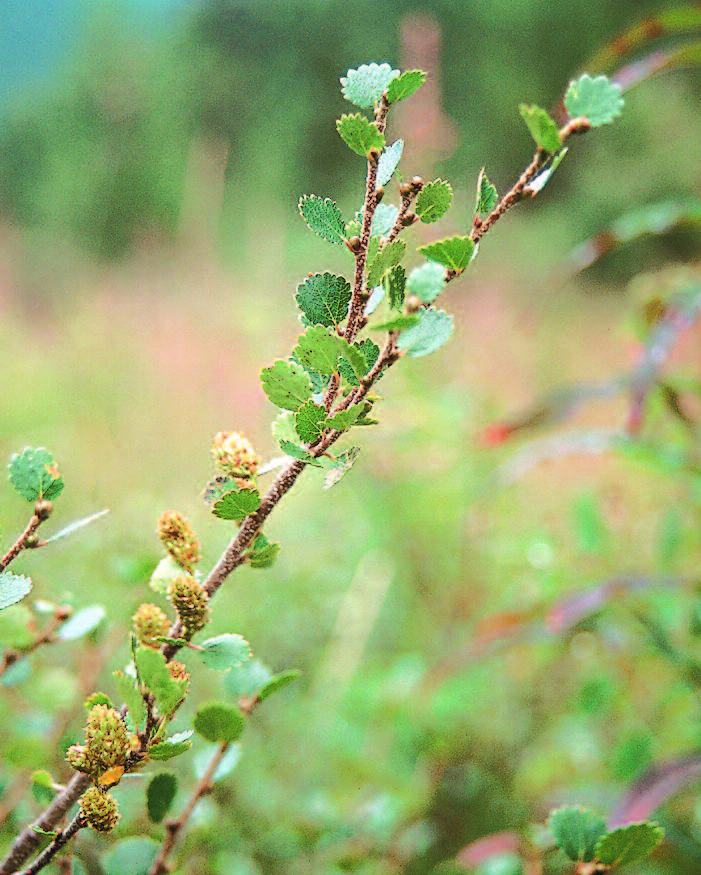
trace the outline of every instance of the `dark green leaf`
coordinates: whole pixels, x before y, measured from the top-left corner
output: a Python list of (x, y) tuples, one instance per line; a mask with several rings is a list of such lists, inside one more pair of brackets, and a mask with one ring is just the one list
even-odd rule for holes
[(329, 327), (336, 327), (346, 319), (351, 297), (351, 286), (344, 277), (326, 272), (322, 274), (314, 274), (298, 284), (295, 297), (298, 306), (310, 325), (320, 324)]
[(641, 822), (628, 825), (608, 833), (600, 838), (596, 847), (596, 857), (607, 866), (616, 867), (639, 861), (649, 855), (662, 841), (664, 837), (664, 830), (654, 822)]
[(220, 519), (238, 521), (257, 510), (260, 505), (260, 495), (257, 489), (241, 489), (228, 491), (212, 506), (212, 513)]
[(133, 724), (136, 728), (140, 728), (143, 723), (146, 714), (144, 701), (137, 687), (135, 678), (121, 671), (115, 671), (112, 676), (121, 698), (126, 705)]
[(174, 775), (170, 773), (159, 773), (153, 777), (149, 783), (147, 790), (147, 808), (149, 816), (152, 822), (156, 823), (160, 823), (164, 818), (170, 809), (174, 800), (177, 790), (177, 781)]
[(379, 284), (386, 273), (400, 262), (406, 251), (406, 244), (404, 240), (400, 239), (395, 239), (381, 248), (369, 263), (367, 274), (367, 284), (369, 288), (373, 288)]
[(406, 280), (406, 271), (401, 265), (397, 265), (388, 272), (382, 280), (387, 292), (391, 309), (401, 309), (405, 300)]
[(146, 647), (138, 647), (135, 656), (136, 669), (141, 680), (153, 694), (161, 714), (165, 716), (170, 715), (184, 698), (186, 686), (184, 682), (173, 679), (167, 666), (164, 655), (159, 651)]
[(273, 565), (281, 548), (279, 542), (270, 542), (263, 533), (258, 535), (253, 544), (253, 548), (249, 556), (249, 566), (252, 568), (267, 568)]
[(385, 138), (379, 131), (376, 125), (360, 114), (354, 115), (343, 115), (336, 123), (339, 134), (348, 147), (357, 154), (363, 157), (368, 157), (370, 152), (374, 149), (380, 151), (385, 147)]
[(138, 837), (120, 840), (101, 857), (101, 864), (104, 875), (147, 875), (154, 861), (160, 846), (158, 842), (146, 837)]
[(444, 265), (433, 262), (427, 262), (423, 266), (413, 269), (410, 273), (406, 283), (406, 293), (414, 296), (424, 303), (431, 303), (439, 296), (445, 287), (446, 273)]
[(435, 351), (445, 344), (452, 334), (453, 328), (453, 318), (443, 311), (427, 308), (421, 312), (421, 321), (417, 325), (402, 332), (398, 340), (398, 347), (411, 357), (415, 358), (427, 355)]
[(482, 168), (478, 177), (476, 202), (475, 207), (475, 215), (488, 215), (493, 210), (497, 203), (498, 199), (498, 195), (496, 187), (491, 184), (485, 172), (485, 168)]
[(287, 361), (278, 360), (271, 366), (263, 369), (261, 376), (263, 389), (271, 402), (276, 406), (288, 410), (295, 411), (312, 396), (312, 388), (310, 379), (301, 366)]
[(160, 761), (164, 761), (181, 755), (191, 749), (193, 743), (189, 740), (193, 733), (193, 729), (188, 731), (179, 733), (154, 744), (149, 747), (148, 752), (151, 759)]
[(102, 621), (106, 615), (106, 609), (100, 605), (93, 605), (80, 610), (67, 620), (58, 630), (57, 637), (63, 640), (74, 640), (83, 637), (95, 629)]
[(355, 343), (352, 347), (348, 347), (339, 364), (339, 369), (344, 379), (351, 385), (355, 386), (359, 385), (359, 379), (366, 375), (372, 368), (377, 360), (380, 351), (378, 346), (367, 337), (364, 341)]
[(304, 442), (309, 444), (313, 443), (322, 436), (325, 427), (326, 413), (324, 407), (316, 404), (311, 400), (301, 407), (295, 416), (295, 429), (300, 439)]
[(345, 235), (345, 224), (341, 212), (336, 203), (329, 198), (321, 198), (315, 195), (303, 195), (300, 199), (298, 205), (299, 212), (310, 229), (316, 234), (326, 240), (335, 244), (343, 244)]
[(344, 431), (351, 427), (358, 418), (362, 415), (364, 408), (364, 404), (354, 404), (330, 417), (326, 422), (326, 427), (340, 431)]
[(606, 831), (605, 822), (591, 810), (577, 806), (575, 807), (562, 807), (551, 812), (548, 822), (548, 826), (554, 837), (557, 844), (570, 859), (576, 862), (588, 862), (594, 859), (597, 842)]
[(294, 459), (298, 459), (314, 466), (320, 466), (321, 463), (316, 459), (305, 449), (291, 441), (282, 439), (280, 442), (280, 447), (282, 452)]
[(421, 320), (420, 314), (400, 314), (379, 324), (370, 325), (370, 329), (374, 331), (382, 331), (389, 332), (400, 331), (417, 325)]
[(588, 119), (592, 127), (597, 127), (604, 124), (611, 123), (615, 117), (620, 116), (625, 102), (621, 96), (621, 88), (618, 84), (614, 84), (605, 76), (592, 77), (585, 73), (577, 80), (573, 80), (568, 87), (565, 97), (565, 107), (571, 119), (584, 117)]
[(266, 699), (271, 695), (286, 687), (300, 676), (301, 672), (297, 670), (287, 670), (272, 677), (260, 690), (257, 697), (262, 701)]
[(387, 90), (387, 100), (391, 105), (407, 98), (417, 91), (423, 84), (426, 80), (427, 76), (426, 72), (419, 70), (406, 71), (396, 78), (391, 81)]
[(212, 703), (203, 706), (196, 712), (194, 722), (195, 731), (207, 740), (214, 743), (224, 742), (229, 743), (236, 741), (242, 733), (245, 725), (245, 718), (239, 709), (233, 706), (222, 703)]
[(382, 96), (390, 82), (399, 76), (399, 70), (393, 70), (387, 62), (382, 64), (372, 63), (368, 65), (362, 65), (358, 68), (348, 70), (347, 75), (341, 78), (342, 92), (345, 99), (359, 107), (364, 108), (373, 107)]
[(475, 243), (468, 237), (454, 236), (420, 247), (418, 251), (431, 261), (437, 262), (454, 271), (460, 272), (471, 262), (475, 249)]
[(338, 364), (339, 356), (345, 354), (349, 344), (337, 334), (321, 325), (310, 327), (298, 340), (298, 343), (293, 352), (298, 361), (303, 365), (317, 371), (322, 374), (328, 375), (338, 371)]
[(324, 489), (329, 489), (339, 481), (351, 468), (354, 464), (360, 453), (360, 447), (351, 447), (350, 449), (338, 455), (333, 462), (331, 467), (327, 472), (324, 479)]
[(31, 590), (32, 586), (30, 578), (23, 575), (17, 575), (7, 571), (2, 571), (0, 574), (0, 610), (15, 604), (25, 598)]
[(545, 110), (536, 105), (520, 104), (519, 110), (537, 146), (547, 152), (552, 153), (558, 152), (562, 148), (562, 144), (557, 126)]
[(41, 499), (51, 500), (57, 497), (62, 491), (64, 483), (53, 458), (46, 448), (40, 447), (36, 449), (25, 447), (21, 453), (12, 454), (9, 464), (9, 477), (10, 481), (20, 495), (30, 502), (35, 502)]
[(204, 665), (211, 669), (223, 671), (239, 665), (251, 658), (252, 654), (250, 644), (241, 635), (228, 633), (223, 634), (209, 639), (200, 644), (202, 649), (197, 652)]
[(378, 186), (385, 186), (390, 180), (394, 174), (401, 158), (404, 144), (404, 139), (398, 139), (390, 145), (386, 147), (380, 156), (377, 169), (377, 182)]
[(448, 182), (440, 179), (426, 183), (416, 198), (415, 211), (423, 223), (433, 223), (442, 217), (449, 210), (453, 197), (452, 188)]

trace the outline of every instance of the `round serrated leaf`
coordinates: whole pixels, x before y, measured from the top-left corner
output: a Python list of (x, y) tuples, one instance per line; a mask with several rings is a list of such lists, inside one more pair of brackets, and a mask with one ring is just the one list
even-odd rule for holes
[(415, 211), (423, 223), (433, 223), (442, 217), (449, 210), (453, 197), (452, 188), (448, 182), (440, 179), (436, 179), (424, 185), (416, 198)]
[(430, 307), (422, 311), (420, 323), (402, 332), (399, 337), (397, 345), (400, 349), (413, 358), (421, 357), (433, 353), (445, 344), (453, 333), (453, 318), (443, 311), (437, 310)]
[(148, 750), (149, 757), (154, 760), (163, 761), (176, 757), (188, 751), (192, 747), (192, 743), (189, 739), (194, 732), (191, 730), (186, 732), (180, 733), (162, 741), (151, 745)]
[(12, 454), (9, 464), (9, 478), (18, 493), (30, 502), (34, 502), (40, 499), (51, 500), (60, 494), (64, 485), (63, 480), (58, 471), (58, 467), (53, 458), (46, 448), (40, 447), (36, 449), (25, 447), (21, 453)]
[(338, 133), (349, 148), (361, 157), (367, 157), (373, 149), (380, 151), (385, 148), (385, 139), (376, 126), (365, 117), (359, 114), (353, 115), (343, 115), (336, 123)]
[(606, 76), (600, 76), (593, 78), (586, 73), (578, 79), (571, 82), (565, 96), (565, 107), (570, 118), (587, 118), (593, 128), (612, 122), (614, 118), (620, 116), (624, 105), (620, 85), (612, 83)]
[(240, 665), (250, 659), (252, 655), (250, 644), (242, 636), (237, 634), (226, 633), (206, 640), (201, 644), (202, 650), (198, 651), (199, 658), (208, 668), (221, 671), (230, 669)]
[(272, 677), (267, 683), (263, 685), (258, 694), (259, 699), (262, 701), (287, 686), (301, 676), (300, 670), (287, 670)]
[(414, 296), (424, 303), (431, 303), (439, 296), (445, 287), (446, 275), (445, 266), (433, 262), (427, 263), (411, 271), (406, 282), (406, 293)]
[(419, 247), (418, 251), (431, 261), (437, 262), (452, 270), (460, 273), (471, 261), (475, 251), (475, 244), (469, 237), (453, 236)]
[(236, 699), (245, 698), (251, 698), (257, 694), (261, 688), (267, 684), (273, 677), (270, 669), (259, 660), (254, 658), (242, 665), (233, 669), (223, 678), (223, 684), (227, 694)]
[(351, 297), (351, 286), (344, 277), (325, 272), (320, 274), (314, 274), (298, 284), (295, 295), (295, 301), (310, 325), (320, 324), (327, 327), (337, 326), (346, 318)]
[(649, 855), (662, 841), (664, 837), (664, 830), (654, 822), (641, 822), (631, 824), (608, 833), (600, 838), (595, 849), (596, 857), (607, 866), (622, 866), (642, 859)]
[(77, 612), (62, 625), (57, 634), (57, 637), (63, 640), (74, 640), (83, 637), (95, 629), (102, 621), (106, 615), (106, 609), (100, 605), (92, 605)]
[(158, 842), (146, 837), (137, 837), (122, 840), (113, 845), (102, 857), (100, 862), (105, 875), (146, 875), (154, 861), (160, 846)]
[(571, 806), (554, 810), (549, 817), (548, 826), (558, 845), (569, 858), (576, 862), (588, 862), (594, 859), (596, 846), (599, 839), (606, 831), (605, 822), (591, 810), (577, 806)]
[(345, 231), (345, 224), (340, 210), (335, 202), (329, 198), (321, 198), (315, 195), (305, 195), (300, 198), (298, 206), (300, 214), (310, 229), (316, 234), (326, 240), (335, 244), (343, 244)]
[(387, 100), (391, 105), (407, 98), (417, 91), (423, 84), (426, 80), (427, 76), (426, 72), (419, 70), (406, 71), (396, 78), (391, 81), (387, 90)]
[(225, 520), (233, 520), (237, 521), (256, 511), (260, 505), (260, 493), (255, 489), (241, 489), (228, 492), (215, 502), (212, 508), (212, 513), (219, 518)]
[(373, 217), (371, 228), (371, 234), (378, 236), (388, 235), (396, 220), (399, 213), (399, 209), (396, 205), (388, 203), (380, 203), (376, 208)]
[(147, 791), (147, 807), (149, 816), (152, 822), (156, 823), (160, 823), (166, 815), (170, 809), (174, 800), (177, 790), (177, 780), (173, 774), (169, 773), (159, 773), (153, 777), (148, 786)]
[(283, 409), (294, 411), (298, 410), (301, 405), (311, 398), (312, 392), (311, 380), (302, 366), (288, 361), (278, 360), (271, 366), (263, 369), (261, 376), (263, 389), (270, 401), (276, 406)]
[(404, 144), (404, 140), (400, 138), (384, 149), (378, 161), (377, 172), (377, 186), (384, 186), (390, 181), (396, 170), (402, 154)]
[(210, 742), (218, 743), (223, 742), (230, 743), (236, 741), (243, 731), (245, 724), (245, 719), (239, 708), (221, 703), (214, 703), (201, 707), (196, 713), (193, 726), (196, 732)]
[(25, 598), (31, 590), (32, 586), (31, 579), (23, 575), (17, 575), (7, 571), (0, 572), (0, 610), (15, 604)]
[(382, 96), (390, 82), (399, 76), (399, 70), (393, 70), (387, 62), (382, 64), (372, 63), (368, 65), (362, 65), (358, 68), (348, 70), (347, 75), (341, 78), (342, 92), (345, 99), (359, 107), (364, 108), (373, 107)]

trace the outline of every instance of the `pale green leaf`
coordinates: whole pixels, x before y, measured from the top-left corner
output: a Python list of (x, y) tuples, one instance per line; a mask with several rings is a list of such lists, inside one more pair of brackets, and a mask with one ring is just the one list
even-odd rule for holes
[(558, 152), (562, 148), (562, 144), (556, 123), (550, 117), (545, 110), (536, 105), (520, 104), (519, 110), (538, 148), (550, 153)]
[(202, 649), (196, 651), (204, 665), (208, 668), (219, 671), (224, 671), (240, 665), (252, 657), (251, 645), (241, 635), (229, 633), (224, 634), (208, 639), (200, 645)]
[(421, 312), (421, 321), (416, 325), (402, 332), (399, 337), (397, 344), (399, 348), (411, 357), (415, 358), (424, 356), (434, 352), (445, 344), (452, 334), (453, 328), (453, 318), (443, 311), (433, 309), (429, 307)]
[(186, 685), (183, 681), (177, 681), (171, 675), (166, 663), (164, 655), (160, 651), (147, 647), (138, 647), (135, 653), (135, 663), (137, 672), (140, 679), (153, 694), (157, 705), (162, 714), (166, 716), (171, 714), (185, 697)]
[(57, 637), (63, 640), (75, 640), (83, 637), (95, 629), (102, 621), (106, 615), (106, 609), (100, 605), (92, 605), (78, 611), (67, 620), (60, 628), (57, 633)]
[(239, 709), (233, 706), (222, 703), (212, 703), (200, 707), (196, 713), (193, 724), (195, 731), (208, 741), (216, 743), (230, 743), (236, 741), (242, 733), (245, 726), (245, 718)]
[(406, 251), (406, 241), (399, 239), (395, 239), (381, 248), (369, 263), (367, 274), (367, 283), (368, 287), (373, 288), (379, 284), (386, 273), (392, 268), (399, 264)]
[(335, 485), (352, 467), (360, 454), (360, 447), (351, 447), (350, 449), (339, 454), (333, 461), (324, 478), (324, 489), (328, 489)]
[(378, 161), (377, 172), (377, 182), (378, 186), (384, 186), (390, 181), (396, 170), (403, 152), (404, 140), (400, 138), (385, 148)]
[(571, 81), (565, 96), (565, 105), (567, 112), (571, 119), (585, 117), (593, 128), (612, 122), (615, 117), (620, 116), (624, 105), (620, 86), (611, 82), (606, 76), (598, 76), (594, 78), (585, 73), (579, 79)]
[(7, 571), (0, 572), (0, 610), (17, 603), (26, 597), (32, 588), (32, 584), (30, 578), (23, 575), (17, 575)]
[(396, 205), (387, 203), (380, 203), (376, 208), (373, 217), (371, 228), (371, 234), (378, 236), (383, 236), (388, 234), (393, 227), (399, 213), (399, 209)]
[(454, 236), (420, 247), (418, 251), (428, 259), (437, 262), (454, 271), (461, 272), (471, 262), (475, 249), (475, 243), (468, 237)]
[(338, 360), (340, 355), (344, 354), (349, 345), (345, 340), (322, 325), (316, 325), (308, 329), (305, 334), (300, 336), (293, 353), (297, 360), (303, 365), (325, 375), (331, 374), (338, 371)]
[(169, 554), (160, 561), (153, 572), (149, 581), (150, 588), (155, 592), (162, 594), (167, 593), (172, 581), (183, 574), (183, 570), (174, 560)]
[(419, 89), (426, 80), (427, 76), (426, 72), (419, 70), (406, 71), (396, 78), (391, 81), (387, 93), (387, 100), (389, 104), (394, 104), (409, 97)]
[(615, 867), (626, 865), (644, 859), (661, 843), (664, 837), (664, 830), (655, 822), (641, 822), (631, 824), (608, 833), (600, 838), (596, 846), (596, 857), (605, 865)]
[(343, 115), (336, 123), (337, 129), (342, 139), (351, 150), (362, 157), (368, 157), (372, 150), (381, 151), (385, 146), (385, 138), (379, 131), (376, 125), (372, 123), (365, 117), (359, 114), (353, 115)]
[(475, 204), (475, 214), (479, 216), (482, 215), (488, 215), (493, 210), (497, 203), (498, 199), (498, 195), (496, 187), (490, 182), (485, 172), (485, 168), (482, 168), (478, 177), (476, 203)]
[(300, 439), (305, 443), (312, 444), (322, 436), (325, 427), (326, 413), (324, 407), (313, 402), (309, 401), (303, 405), (295, 415), (295, 429)]
[(376, 331), (393, 332), (405, 330), (419, 324), (421, 320), (421, 315), (414, 313), (409, 314), (400, 314), (383, 322), (369, 326), (371, 330)]
[(301, 366), (288, 361), (278, 360), (272, 366), (262, 369), (261, 378), (263, 389), (270, 401), (276, 406), (288, 410), (295, 411), (312, 396), (312, 387), (310, 379)]
[(146, 715), (145, 704), (140, 692), (137, 687), (136, 680), (132, 675), (119, 671), (114, 671), (112, 676), (121, 698), (126, 705), (132, 721), (135, 727), (139, 728), (142, 724)]
[(430, 224), (441, 218), (449, 209), (453, 198), (452, 188), (449, 183), (441, 179), (437, 179), (425, 184), (417, 196), (415, 204), (415, 211), (423, 223)]
[(223, 682), (224, 689), (228, 695), (237, 700), (244, 698), (252, 699), (257, 695), (260, 689), (272, 679), (273, 675), (270, 669), (259, 660), (254, 658), (240, 667), (236, 667), (224, 677)]
[(258, 569), (271, 567), (274, 563), (280, 551), (281, 547), (278, 542), (270, 542), (262, 532), (255, 538), (248, 560), (249, 567)]
[(57, 497), (62, 491), (64, 483), (53, 458), (46, 448), (40, 447), (36, 449), (25, 447), (21, 453), (16, 453), (11, 456), (8, 467), (10, 481), (20, 495), (30, 502), (35, 502), (41, 499), (51, 500)]
[(446, 271), (443, 265), (430, 261), (411, 271), (406, 282), (406, 293), (414, 296), (424, 303), (431, 303), (439, 296), (445, 287), (446, 277)]
[(263, 701), (275, 693), (279, 691), (293, 682), (301, 676), (300, 670), (287, 670), (272, 677), (268, 682), (263, 685), (258, 694), (259, 701)]
[(284, 439), (280, 441), (280, 449), (289, 457), (303, 461), (308, 464), (319, 467), (321, 463), (316, 459), (305, 449), (290, 440)]
[(551, 812), (548, 822), (548, 826), (557, 844), (570, 859), (576, 862), (588, 862), (594, 859), (597, 842), (606, 831), (606, 825), (602, 818), (589, 809), (577, 806), (571, 806), (557, 809)]
[(345, 224), (341, 212), (336, 203), (329, 198), (321, 198), (315, 195), (304, 195), (299, 199), (298, 207), (300, 214), (310, 229), (317, 235), (334, 244), (343, 244), (345, 235)]
[(568, 148), (565, 148), (553, 156), (550, 162), (537, 176), (533, 178), (531, 182), (524, 188), (524, 192), (534, 195), (540, 192), (545, 186), (553, 174), (568, 151)]
[(147, 875), (159, 850), (159, 843), (147, 837), (134, 837), (118, 841), (105, 852), (100, 861), (103, 875)]
[(340, 431), (344, 431), (350, 428), (355, 422), (364, 412), (364, 404), (354, 404), (330, 417), (325, 423), (325, 427)]
[(194, 734), (194, 730), (188, 730), (174, 735), (152, 745), (148, 748), (148, 752), (151, 759), (162, 761), (170, 759), (181, 755), (191, 749), (192, 743), (189, 739)]
[(348, 70), (347, 75), (341, 78), (342, 92), (345, 99), (361, 108), (369, 108), (374, 106), (376, 102), (380, 100), (390, 82), (400, 75), (399, 71), (392, 69), (388, 63), (372, 63), (368, 65), (362, 65), (358, 68)]

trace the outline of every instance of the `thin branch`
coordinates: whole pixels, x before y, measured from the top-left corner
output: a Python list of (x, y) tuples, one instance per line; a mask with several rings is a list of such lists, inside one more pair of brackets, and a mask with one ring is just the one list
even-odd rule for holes
[(25, 529), (20, 535), (12, 546), (0, 560), (0, 572), (5, 570), (16, 557), (25, 549), (38, 546), (38, 542), (34, 537), (35, 533), (41, 524), (47, 520), (51, 514), (52, 510), (52, 506), (50, 502), (45, 500), (40, 500), (35, 505), (34, 512)]
[(35, 875), (53, 860), (56, 855), (79, 831), (87, 826), (87, 822), (83, 816), (82, 812), (78, 812), (66, 829), (59, 832), (53, 840), (47, 847), (36, 859), (30, 866), (20, 872), (19, 875)]

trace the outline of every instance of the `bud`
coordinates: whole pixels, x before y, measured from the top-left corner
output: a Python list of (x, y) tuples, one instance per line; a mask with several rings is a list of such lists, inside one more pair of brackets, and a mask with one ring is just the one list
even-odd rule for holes
[(44, 521), (48, 519), (53, 510), (53, 506), (51, 502), (45, 499), (41, 499), (35, 503), (34, 513), (39, 520)]
[(204, 590), (197, 580), (191, 576), (182, 576), (174, 579), (169, 588), (168, 597), (176, 611), (183, 628), (183, 637), (190, 640), (194, 634), (202, 629), (208, 621), (208, 597)]
[(178, 511), (166, 511), (161, 516), (158, 522), (157, 532), (168, 553), (179, 566), (191, 572), (194, 564), (200, 560), (199, 542), (188, 521)]
[(415, 176), (411, 179), (410, 183), (412, 190), (416, 192), (420, 191), (424, 186), (425, 183), (423, 178), (420, 176)]
[(133, 627), (140, 644), (153, 648), (159, 648), (160, 642), (155, 639), (167, 636), (170, 626), (170, 621), (164, 612), (157, 605), (145, 603), (140, 605), (133, 617)]
[(417, 219), (416, 213), (412, 212), (408, 212), (401, 218), (401, 224), (405, 227), (412, 225)]
[(378, 162), (380, 155), (380, 150), (376, 148), (371, 148), (367, 154), (367, 158), (370, 163), (374, 165)]
[(89, 825), (98, 832), (109, 832), (115, 827), (120, 818), (117, 802), (111, 793), (103, 791), (96, 787), (89, 787), (80, 798), (79, 802), (82, 813)]
[(402, 198), (408, 198), (412, 195), (414, 190), (409, 182), (402, 182), (399, 186), (399, 191)]
[(259, 465), (260, 459), (250, 441), (238, 432), (219, 432), (213, 438), (212, 453), (217, 469), (226, 474), (248, 481), (255, 477)]
[(355, 235), (349, 238), (346, 242), (349, 249), (356, 255), (360, 250), (361, 244), (361, 240), (359, 236)]
[(385, 189), (382, 187), (378, 187), (375, 192), (375, 202), (379, 204), (382, 200), (385, 194)]

